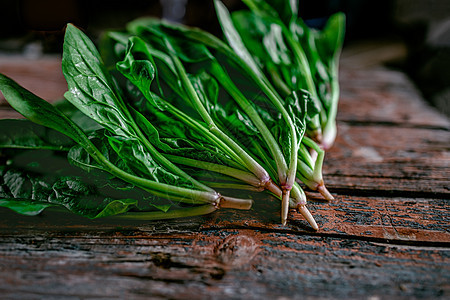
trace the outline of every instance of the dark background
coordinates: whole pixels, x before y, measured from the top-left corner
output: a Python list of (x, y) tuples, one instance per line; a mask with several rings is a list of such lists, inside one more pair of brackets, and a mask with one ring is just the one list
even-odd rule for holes
[[(339, 11), (345, 12), (347, 16), (347, 28), (345, 45), (368, 40), (393, 40), (400, 41), (406, 45), (408, 51), (406, 57), (392, 66), (403, 70), (411, 76), (426, 98), (441, 110), (450, 115), (450, 0), (336, 0), (304, 1), (300, 0), (299, 14), (311, 26), (320, 28), (330, 14)], [(1, 0), (0, 5), (0, 54), (19, 53), (30, 56), (61, 52), (64, 28), (69, 21), (84, 29), (94, 40), (106, 29), (118, 29), (123, 27), (126, 22), (141, 16), (149, 16), (162, 17), (187, 24), (200, 27), (220, 36), (220, 28), (216, 20), (212, 1), (202, 0), (149, 0), (145, 1), (131, 0), (83, 0), (79, 1), (71, 0)], [(223, 0), (231, 11), (246, 7), (238, 0)]]

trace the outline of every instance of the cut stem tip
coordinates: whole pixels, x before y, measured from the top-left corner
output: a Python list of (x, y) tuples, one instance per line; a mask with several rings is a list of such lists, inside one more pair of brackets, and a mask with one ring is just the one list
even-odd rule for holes
[(317, 224), (309, 210), (307, 209), (305, 205), (298, 205), (297, 208), (298, 212), (304, 216), (304, 217), (311, 226), (313, 229), (317, 231), (319, 228)]
[(282, 194), (282, 198), (281, 217), (281, 222), (284, 227), (287, 223), (287, 220), (289, 208), (289, 204), (290, 190), (283, 190)]
[(218, 207), (223, 208), (232, 208), (236, 209), (247, 210), (251, 209), (251, 208), (253, 204), (253, 200), (245, 199), (241, 199), (230, 197), (228, 197), (222, 196), (219, 201)]
[(331, 194), (323, 183), (323, 181), (319, 186), (318, 184), (317, 190), (325, 199), (329, 201), (333, 201), (335, 199), (332, 194)]

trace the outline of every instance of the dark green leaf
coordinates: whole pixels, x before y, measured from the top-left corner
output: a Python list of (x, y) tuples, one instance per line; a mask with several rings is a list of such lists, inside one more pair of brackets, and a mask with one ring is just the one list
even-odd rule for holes
[(137, 134), (133, 130), (128, 117), (126, 108), (114, 83), (112, 78), (104, 66), (97, 50), (89, 38), (74, 26), (69, 24), (66, 30), (62, 66), (64, 75), (68, 84), (69, 91), (65, 93), (65, 98), (85, 114), (112, 132), (119, 135), (126, 136), (132, 136)]
[(47, 102), (25, 89), (9, 78), (1, 74), (0, 75), (0, 90), (12, 107), (28, 119), (37, 124), (51, 128), (64, 134), (71, 138), (78, 143), (84, 145), (89, 143), (86, 136), (83, 131), (65, 116), (56, 108)]
[[(92, 172), (88, 174), (77, 170), (78, 176), (66, 175), (71, 173), (75, 170), (63, 160), (59, 160), (55, 155), (48, 157), (47, 152), (27, 150), (28, 155), (11, 156), (12, 165), (0, 166), (0, 206), (7, 207), (19, 213), (26, 215), (36, 215), (46, 208), (52, 206), (62, 206), (75, 213), (92, 218), (104, 217), (121, 213), (132, 209), (149, 210), (160, 209), (165, 211), (173, 204), (158, 199), (137, 188), (132, 189), (123, 182), (116, 179), (112, 179), (103, 172)], [(33, 156), (36, 164), (25, 169), (23, 168), (28, 156)], [(46, 166), (49, 162), (53, 167), (51, 171)]]
[(33, 123), (27, 120), (19, 119), (10, 120), (8, 119), (0, 120), (0, 148), (11, 148), (34, 149), (48, 149), (68, 151), (68, 149), (72, 146), (74, 142), (66, 136), (53, 129)]

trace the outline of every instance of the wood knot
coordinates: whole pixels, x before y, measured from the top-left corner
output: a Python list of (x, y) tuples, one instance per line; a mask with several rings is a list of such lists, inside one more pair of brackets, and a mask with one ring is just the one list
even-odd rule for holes
[(215, 248), (214, 252), (215, 252), (217, 260), (221, 263), (228, 266), (237, 266), (242, 265), (250, 261), (258, 252), (259, 246), (254, 239), (248, 236), (244, 235), (230, 235), (219, 243)]

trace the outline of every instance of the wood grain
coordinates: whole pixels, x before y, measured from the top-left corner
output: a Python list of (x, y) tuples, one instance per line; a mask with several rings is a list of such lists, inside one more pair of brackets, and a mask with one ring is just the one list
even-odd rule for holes
[[(89, 299), (96, 298), (115, 299), (212, 299), (302, 299), (307, 298), (338, 299), (387, 299), (450, 298), (450, 212), (449, 208), (450, 190), (450, 143), (449, 120), (425, 103), (418, 92), (403, 73), (382, 67), (373, 61), (360, 68), (353, 67), (363, 56), (352, 53), (343, 60), (341, 72), (341, 98), (338, 117), (338, 136), (335, 146), (327, 153), (324, 168), (324, 180), (336, 199), (330, 203), (323, 201), (317, 193), (308, 191), (309, 207), (321, 229), (315, 233), (295, 211), (291, 211), (287, 226), (279, 226), (280, 202), (267, 194), (257, 194), (253, 210), (247, 211), (221, 210), (208, 216), (156, 222), (131, 222), (112, 218), (91, 220), (68, 214), (62, 210), (50, 209), (37, 217), (24, 217), (0, 207), (0, 291), (2, 299)], [(50, 61), (32, 64), (0, 61), (0, 70), (46, 99), (57, 100), (66, 88), (57, 57)], [(3, 104), (0, 108), (0, 118), (18, 116)]]

